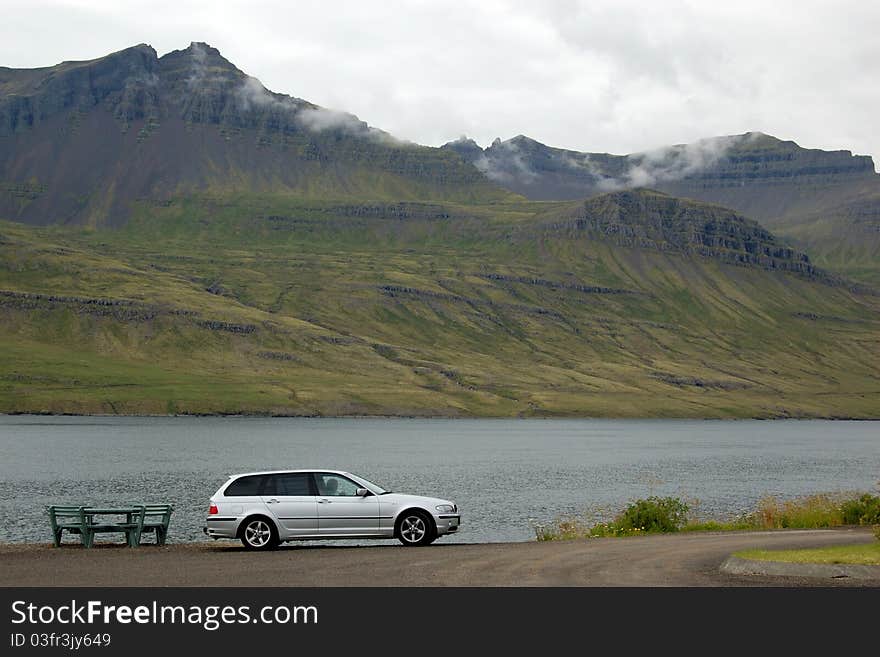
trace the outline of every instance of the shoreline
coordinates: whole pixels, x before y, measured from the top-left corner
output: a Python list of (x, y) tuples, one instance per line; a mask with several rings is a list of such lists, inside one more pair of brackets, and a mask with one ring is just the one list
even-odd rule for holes
[(217, 418), (304, 419), (326, 420), (333, 419), (378, 419), (389, 420), (408, 419), (465, 421), (470, 420), (520, 420), (524, 421), (565, 420), (672, 421), (718, 422), (741, 421), (794, 421), (873, 422), (880, 421), (880, 415), (867, 417), (826, 415), (804, 416), (777, 415), (720, 417), (714, 416), (631, 416), (577, 415), (504, 415), (376, 414), (365, 415), (361, 414), (341, 415), (254, 413), (186, 413), (164, 414), (129, 414), (15, 411), (2, 411), (0, 417), (62, 417), (85, 418)]

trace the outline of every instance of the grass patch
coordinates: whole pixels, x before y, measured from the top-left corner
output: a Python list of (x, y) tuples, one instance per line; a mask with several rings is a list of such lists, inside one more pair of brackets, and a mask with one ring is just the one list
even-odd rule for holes
[[(679, 499), (672, 497), (663, 498), (651, 497), (634, 501), (610, 521), (591, 524), (584, 519), (573, 517), (559, 518), (547, 525), (537, 525), (535, 529), (537, 541), (568, 540), (576, 538), (629, 536), (650, 533), (753, 530), (795, 528), (826, 528), (855, 524), (880, 526), (880, 496), (866, 494), (818, 494), (784, 501), (772, 496), (761, 498), (754, 511), (726, 520), (688, 518), (689, 506)], [(876, 529), (879, 538), (880, 529)]]
[(740, 531), (756, 529), (755, 525), (751, 521), (748, 517), (743, 517), (728, 521), (708, 520), (691, 520), (680, 530), (686, 532), (713, 531)]
[(754, 560), (796, 563), (843, 564), (880, 565), (880, 543), (854, 545), (834, 546), (825, 548), (796, 550), (748, 550), (735, 553), (737, 557)]
[(840, 526), (844, 524), (843, 500), (837, 499), (832, 495), (820, 494), (792, 500), (781, 501), (774, 497), (768, 497), (761, 500), (751, 519), (754, 526), (761, 529), (786, 528), (816, 528)]

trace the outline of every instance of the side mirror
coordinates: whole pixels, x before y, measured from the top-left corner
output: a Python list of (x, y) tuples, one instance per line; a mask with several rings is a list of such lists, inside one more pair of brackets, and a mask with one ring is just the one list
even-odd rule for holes
[(360, 497), (365, 497), (369, 495), (370, 493), (369, 489), (363, 488), (358, 488), (356, 491), (356, 495)]

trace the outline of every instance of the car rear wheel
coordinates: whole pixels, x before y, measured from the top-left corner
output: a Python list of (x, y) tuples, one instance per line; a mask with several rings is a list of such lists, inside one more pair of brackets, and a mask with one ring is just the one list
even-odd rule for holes
[(240, 532), (240, 538), (245, 548), (251, 550), (266, 550), (275, 548), (279, 543), (276, 530), (273, 524), (267, 518), (261, 517), (253, 517), (247, 519), (244, 523)]
[(410, 547), (425, 546), (433, 542), (435, 538), (435, 532), (433, 524), (430, 518), (426, 513), (419, 511), (406, 511), (398, 521), (397, 530), (397, 536), (403, 545)]

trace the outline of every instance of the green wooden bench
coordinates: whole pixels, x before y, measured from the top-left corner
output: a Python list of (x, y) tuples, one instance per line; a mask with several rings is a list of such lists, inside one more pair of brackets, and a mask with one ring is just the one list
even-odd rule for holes
[[(128, 547), (139, 546), (143, 533), (155, 533), (156, 543), (160, 545), (165, 544), (173, 506), (166, 504), (160, 505), (136, 505), (104, 508), (87, 506), (75, 506), (53, 505), (46, 507), (50, 520), (55, 545), (60, 547), (64, 530), (72, 534), (78, 534), (84, 547), (93, 547), (96, 534), (103, 533), (124, 533)], [(122, 516), (126, 516), (124, 520), (118, 519)]]
[[(93, 547), (96, 534), (101, 533), (124, 533), (127, 545), (135, 548), (139, 543), (139, 528), (142, 521), (144, 510), (143, 505), (133, 505), (124, 507), (85, 507), (83, 511), (87, 519), (88, 540), (84, 543), (86, 547)], [(107, 516), (124, 516), (125, 520), (108, 519)]]
[(151, 532), (155, 534), (156, 540), (156, 544), (161, 545), (165, 544), (171, 517), (173, 510), (173, 505), (165, 504), (159, 504), (157, 505), (144, 505), (139, 520), (137, 539), (137, 544), (139, 544), (142, 535)]
[(90, 533), (87, 525), (88, 521), (85, 515), (83, 506), (73, 506), (54, 505), (46, 507), (50, 522), (55, 546), (60, 547), (63, 533), (65, 530), (72, 534), (78, 534), (83, 544), (88, 547)]

